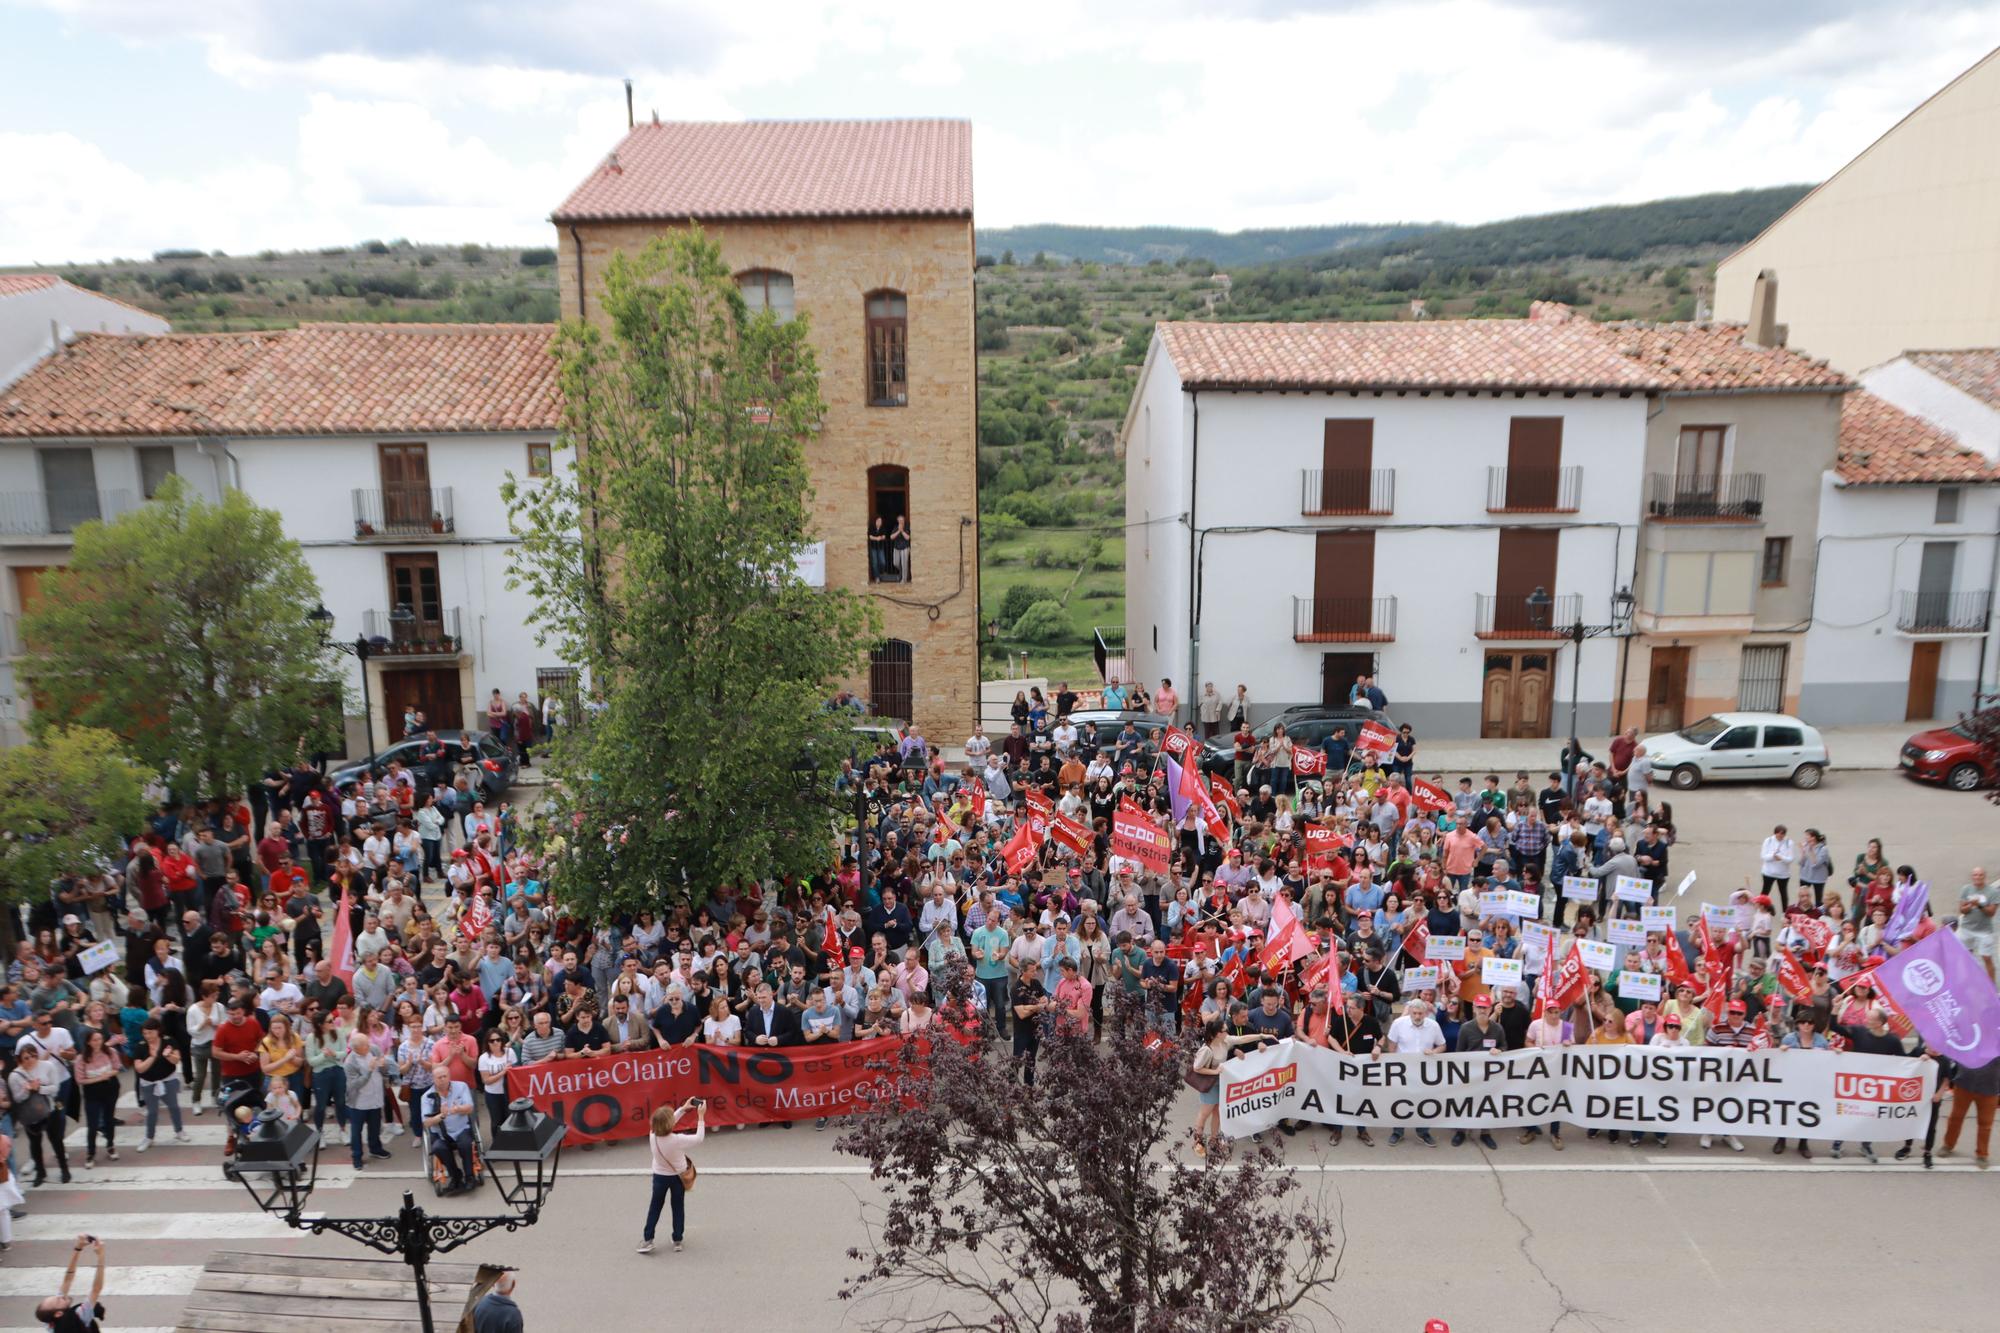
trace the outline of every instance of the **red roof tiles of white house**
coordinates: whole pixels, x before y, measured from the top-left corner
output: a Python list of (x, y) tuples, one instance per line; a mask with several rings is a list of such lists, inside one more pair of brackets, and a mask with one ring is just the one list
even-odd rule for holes
[(971, 126), (960, 120), (656, 122), (638, 124), (554, 212), (553, 221), (757, 219), (892, 216), (970, 216), (972, 209)]
[(1855, 390), (1843, 399), (1836, 472), (1842, 485), (1881, 485), (2000, 482), (2000, 469), (1980, 453), (1960, 443), (1955, 435), (1864, 390)]
[(58, 279), (54, 274), (38, 273), (26, 274), (0, 274), (0, 298), (16, 295), (31, 291), (47, 289), (56, 285)]
[(2000, 348), (1910, 351), (1905, 354), (1910, 362), (1965, 393), (1991, 406), (2000, 407)]
[(87, 335), (48, 358), (0, 394), (0, 437), (198, 435), (262, 436), (533, 431), (554, 430), (559, 419), (558, 379), (550, 325), (314, 324), (278, 332), (153, 335)]

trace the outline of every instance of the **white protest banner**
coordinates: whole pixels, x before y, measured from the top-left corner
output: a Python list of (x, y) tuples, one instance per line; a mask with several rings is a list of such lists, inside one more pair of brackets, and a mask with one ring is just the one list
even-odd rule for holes
[(1504, 915), (1514, 915), (1506, 901), (1507, 895), (1504, 891), (1482, 891), (1476, 895), (1478, 911), (1482, 919)]
[(1568, 901), (1597, 902), (1601, 891), (1600, 881), (1596, 878), (1575, 876), (1565, 876), (1562, 881), (1561, 890), (1561, 897)]
[(1539, 918), (1542, 908), (1541, 898), (1538, 893), (1523, 891), (1503, 891), (1502, 897), (1505, 901), (1508, 914), (1523, 918)]
[(1218, 1087), (1223, 1132), (1234, 1139), (1271, 1128), (1281, 1119), (1387, 1128), (1447, 1125), (1476, 1132), (1558, 1121), (1582, 1128), (1694, 1134), (1795, 1135), (1873, 1143), (1901, 1141), (1924, 1124), (1935, 1078), (1935, 1063), (1908, 1058), (1847, 1053), (1618, 1046), (1434, 1056), (1392, 1054), (1366, 1060), (1289, 1039), (1225, 1062)]
[(1488, 957), (1482, 960), (1482, 982), (1489, 986), (1510, 986), (1520, 990), (1523, 983), (1523, 964), (1520, 960)]
[(1576, 944), (1585, 966), (1595, 971), (1608, 972), (1615, 967), (1617, 952), (1616, 946), (1607, 942), (1585, 939), (1579, 939)]
[(1607, 940), (1612, 944), (1628, 946), (1642, 946), (1645, 942), (1647, 931), (1642, 922), (1625, 918), (1615, 918), (1608, 922), (1606, 932)]
[(1652, 886), (1651, 881), (1640, 877), (1620, 875), (1616, 877), (1614, 891), (1615, 901), (1645, 904), (1652, 901)]
[(1440, 970), (1437, 966), (1427, 966), (1408, 968), (1401, 974), (1401, 990), (1406, 994), (1414, 991), (1433, 990), (1439, 988)]
[(1695, 871), (1690, 870), (1677, 886), (1675, 895), (1677, 898), (1685, 895), (1689, 888), (1693, 886), (1696, 881), (1697, 876)]
[(107, 940), (94, 943), (78, 953), (77, 958), (86, 974), (93, 975), (119, 962), (121, 955), (117, 941)]
[(1466, 940), (1464, 936), (1442, 936), (1432, 935), (1425, 944), (1425, 956), (1427, 960), (1438, 961), (1462, 960), (1465, 956)]
[(1657, 974), (1626, 971), (1620, 974), (1618, 993), (1620, 999), (1658, 1002), (1662, 996), (1662, 978)]
[(1672, 932), (1677, 926), (1677, 909), (1671, 905), (1663, 906), (1648, 906), (1641, 907), (1641, 922), (1646, 931)]

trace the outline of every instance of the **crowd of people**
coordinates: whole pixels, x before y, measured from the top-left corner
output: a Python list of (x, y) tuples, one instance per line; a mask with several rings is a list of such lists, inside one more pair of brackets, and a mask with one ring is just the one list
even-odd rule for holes
[[(1289, 1037), (1363, 1055), (1635, 1043), (1917, 1052), (1921, 1044), (1868, 981), (1872, 963), (1948, 924), (1990, 968), (1999, 901), (1975, 869), (1949, 923), (1924, 914), (1902, 933), (1889, 920), (1923, 880), (1870, 839), (1843, 876), (1820, 831), (1776, 828), (1761, 850), (1762, 889), (1740, 888), (1712, 921), (1671, 893), (1678, 830), (1671, 809), (1633, 779), (1633, 738), (1544, 776), (1417, 777), (1407, 730), (1308, 779), (1294, 749), (1287, 782), (1268, 766), (1204, 775), (1198, 739), (1156, 727), (1138, 750), (1070, 720), (1067, 690), (999, 745), (976, 729), (953, 765), (912, 728), (844, 764), (839, 780), (866, 815), (831, 847), (825, 873), (805, 880), (708, 884), (700, 901), (593, 922), (564, 911), (543, 887), (533, 819), (477, 798), (476, 771), (424, 784), (410, 771), (335, 792), (310, 764), (270, 777), (259, 799), (162, 806), (119, 863), (64, 878), (30, 914), (0, 992), (7, 1183), (20, 1181), (22, 1136), (32, 1185), (74, 1178), (67, 1126), (85, 1121), (82, 1169), (184, 1133), (188, 1119), (246, 1106), (311, 1121), (359, 1170), (408, 1146), (437, 1160), (450, 1189), (471, 1188), (470, 1145), (504, 1115), (509, 1068), (668, 1045), (808, 1046), (920, 1031), (954, 1002), (982, 1011), (1032, 1082), (1039, 1045), (1058, 1027), (1097, 1038), (1121, 1021), (1189, 1040), (1191, 1082), (1207, 1084), (1191, 1150), (1213, 1145), (1213, 1074), (1228, 1056)], [(1976, 1162), (1987, 1164), (2000, 1068), (1961, 1069), (1940, 1056), (1943, 1154), (1973, 1118)], [(1613, 967), (1587, 971), (1580, 994), (1549, 1004), (1540, 981), (1585, 940), (1617, 944)], [(1161, 830), (1164, 865), (1119, 854), (1112, 827), (1121, 811)], [(669, 1119), (655, 1143), (656, 1164), (685, 1160), (689, 1107)], [(1278, 959), (1265, 949), (1273, 917), (1299, 920), (1311, 943)], [(349, 903), (352, 973), (328, 957), (340, 903)], [(1519, 960), (1519, 986), (1487, 982), (1485, 959)], [(124, 1088), (136, 1088), (142, 1125), (120, 1116)], [(1644, 901), (1612, 891), (1621, 876), (1645, 885)], [(1643, 909), (1678, 900), (1671, 929)], [(1658, 977), (1655, 1000), (1623, 981)]]

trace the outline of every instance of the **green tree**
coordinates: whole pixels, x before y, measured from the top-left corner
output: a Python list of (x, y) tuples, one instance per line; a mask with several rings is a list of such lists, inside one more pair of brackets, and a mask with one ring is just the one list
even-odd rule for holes
[(186, 792), (200, 782), (211, 796), (236, 791), (274, 764), (291, 760), (301, 743), (323, 744), (337, 732), (338, 708), (329, 706), (330, 664), (305, 613), (319, 602), (319, 589), (297, 543), (284, 537), (278, 516), (233, 490), (217, 505), (171, 477), (152, 501), (108, 524), (87, 523), (77, 528), (72, 563), (49, 574), (44, 593), (22, 624), (28, 651), (17, 668), (36, 704), (30, 722), (39, 737), (67, 724), (101, 728), (120, 737), (133, 757)]
[(1002, 599), (998, 618), (1004, 625), (1012, 626), (1041, 596), (1040, 590), (1031, 584), (1019, 583), (1008, 587)]
[(54, 879), (116, 854), (125, 838), (140, 827), (145, 817), (144, 771), (123, 752), (118, 737), (102, 729), (53, 727), (28, 744), (0, 752), (0, 862), (0, 899), (19, 903), (46, 893)]
[(1011, 631), (1014, 638), (1033, 643), (1049, 643), (1065, 640), (1073, 636), (1074, 632), (1067, 614), (1060, 603), (1053, 599), (1042, 599), (1034, 602), (1014, 623)]
[(750, 315), (717, 246), (697, 229), (653, 241), (637, 258), (615, 257), (604, 273), (603, 306), (611, 328), (567, 324), (557, 339), (565, 403), (563, 439), (575, 462), (544, 482), (509, 479), (504, 491), (521, 542), (509, 578), (533, 593), (540, 638), (585, 668), (605, 707), (552, 752), (557, 841), (550, 879), (581, 912), (700, 899), (720, 880), (824, 870), (829, 852), (828, 807), (796, 790), (800, 761), (815, 758), (824, 781), (849, 746), (846, 717), (823, 706), (841, 680), (854, 675), (877, 632), (872, 607), (845, 590), (811, 588), (794, 576), (796, 556), (813, 537), (805, 446), (824, 410), (806, 321)]

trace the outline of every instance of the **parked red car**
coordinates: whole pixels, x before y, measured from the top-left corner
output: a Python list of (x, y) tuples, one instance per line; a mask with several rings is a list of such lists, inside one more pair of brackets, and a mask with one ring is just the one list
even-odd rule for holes
[(1952, 726), (1917, 733), (1906, 741), (1900, 753), (1900, 766), (1907, 775), (1926, 781), (1942, 782), (1954, 790), (1969, 791), (2000, 779), (2000, 764), (1993, 755), (1982, 755), (1980, 745), (1959, 723)]

